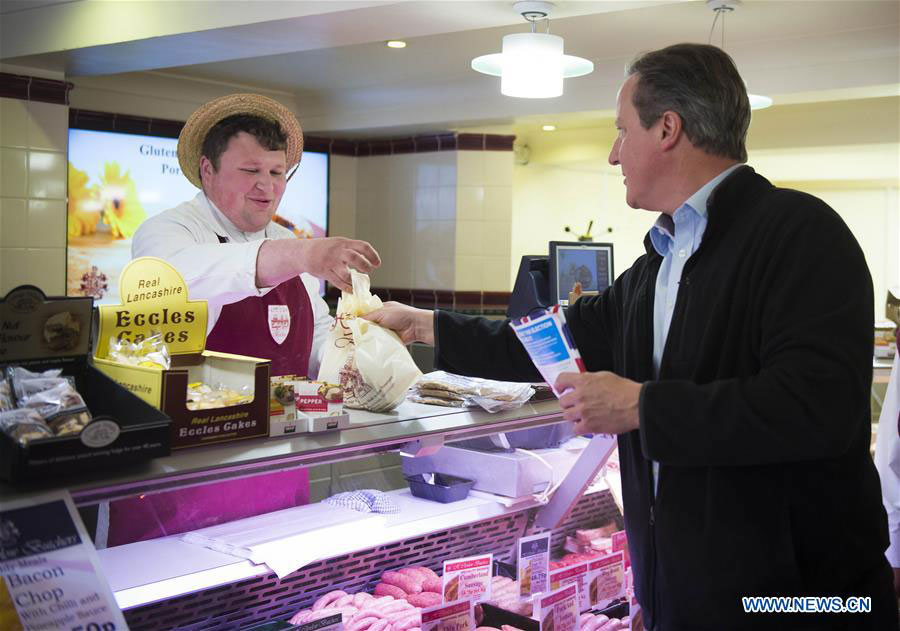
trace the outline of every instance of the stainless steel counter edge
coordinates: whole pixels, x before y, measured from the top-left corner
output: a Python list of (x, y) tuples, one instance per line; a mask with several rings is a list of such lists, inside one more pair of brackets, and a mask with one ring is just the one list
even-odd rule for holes
[(64, 480), (51, 480), (14, 486), (7, 483), (0, 484), (0, 498), (11, 499), (62, 489), (69, 489), (77, 505), (84, 506), (119, 498), (205, 484), (213, 481), (251, 476), (301, 466), (345, 460), (401, 448), (408, 443), (424, 437), (440, 437), (447, 440), (475, 437), (562, 421), (558, 403), (555, 399), (526, 404), (515, 410), (492, 414), (476, 409), (454, 409), (405, 402), (393, 413), (381, 414), (350, 410), (350, 428), (339, 431), (283, 437), (254, 439), (176, 451), (169, 456), (139, 463), (129, 468), (75, 475)]

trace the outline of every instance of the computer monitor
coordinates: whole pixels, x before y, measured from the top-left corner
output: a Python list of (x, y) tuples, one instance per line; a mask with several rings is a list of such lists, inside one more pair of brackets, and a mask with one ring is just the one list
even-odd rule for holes
[(549, 284), (549, 264), (547, 255), (524, 255), (521, 259), (519, 268), (513, 291), (510, 297), (506, 316), (514, 319), (529, 315), (536, 311), (545, 309), (553, 304), (550, 299)]
[(564, 306), (568, 305), (570, 293), (574, 287), (576, 282), (580, 282), (582, 291), (587, 292), (602, 292), (611, 285), (614, 279), (613, 264), (613, 244), (607, 243), (550, 241), (549, 246), (549, 268), (551, 301)]

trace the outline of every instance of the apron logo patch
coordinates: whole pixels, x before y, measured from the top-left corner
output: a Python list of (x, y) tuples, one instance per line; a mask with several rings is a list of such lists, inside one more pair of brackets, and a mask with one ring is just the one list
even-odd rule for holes
[(275, 342), (280, 345), (284, 342), (287, 337), (290, 330), (291, 319), (291, 315), (287, 305), (268, 305), (268, 325), (270, 333)]

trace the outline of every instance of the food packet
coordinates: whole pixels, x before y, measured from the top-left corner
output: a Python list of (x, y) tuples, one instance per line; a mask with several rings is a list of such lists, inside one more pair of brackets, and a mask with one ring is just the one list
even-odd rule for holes
[(49, 389), (37, 392), (25, 398), (18, 399), (19, 404), (26, 408), (34, 410), (40, 415), (54, 433), (58, 435), (79, 433), (91, 420), (91, 416), (83, 399), (68, 380), (63, 379), (61, 383)]
[(421, 375), (404, 344), (395, 333), (361, 317), (382, 307), (382, 300), (371, 294), (369, 276), (350, 269), (353, 292), (344, 292), (338, 302), (337, 316), (325, 344), (325, 350), (317, 381), (339, 384), (344, 388), (344, 403), (347, 407), (380, 412), (390, 411), (402, 403), (409, 388)]
[(0, 412), (5, 412), (15, 408), (12, 392), (8, 379), (5, 378), (0, 375)]
[(154, 333), (140, 342), (128, 342), (111, 337), (107, 358), (118, 363), (167, 370), (171, 367), (171, 358), (167, 346), (163, 341), (161, 333)]
[(530, 399), (536, 391), (527, 383), (508, 382), (463, 376), (443, 371), (434, 371), (422, 376), (413, 387), (409, 398), (416, 402), (435, 404), (456, 407), (477, 405), (490, 413), (518, 408)]
[(253, 394), (252, 387), (248, 385), (243, 386), (239, 391), (220, 383), (211, 386), (202, 382), (193, 382), (188, 384), (186, 408), (190, 410), (211, 409), (220, 408), (249, 403), (253, 400)]
[(27, 445), (30, 441), (54, 436), (53, 432), (36, 411), (29, 409), (14, 409), (0, 413), (0, 429), (21, 445)]

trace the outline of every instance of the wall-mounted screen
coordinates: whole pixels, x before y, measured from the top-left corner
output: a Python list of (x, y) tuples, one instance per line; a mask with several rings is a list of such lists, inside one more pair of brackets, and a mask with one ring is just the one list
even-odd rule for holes
[[(119, 303), (119, 272), (131, 260), (131, 237), (144, 220), (194, 197), (199, 192), (180, 172), (176, 151), (178, 139), (172, 138), (77, 129), (70, 129), (68, 143), (68, 209), (67, 294), (73, 296), (92, 295), (97, 304)], [(320, 237), (327, 234), (328, 204), (328, 154), (319, 152), (304, 152), (300, 166), (287, 186), (275, 219), (292, 230), (299, 236)]]
[(549, 246), (549, 268), (551, 301), (567, 307), (569, 300), (569, 295), (573, 290), (576, 283), (580, 283), (582, 292), (602, 292), (611, 285), (614, 279), (613, 266), (613, 245), (609, 243), (577, 242), (566, 242), (550, 241)]

